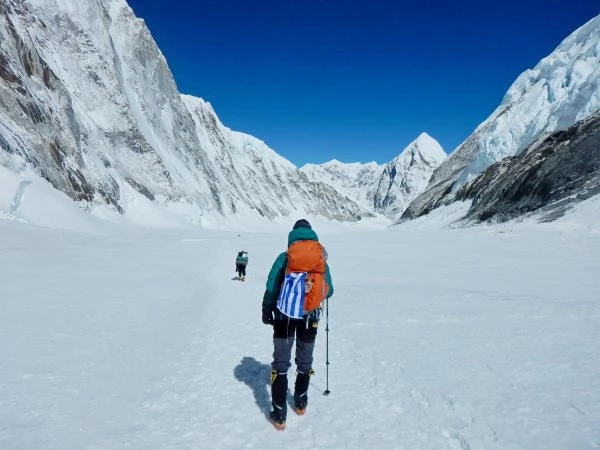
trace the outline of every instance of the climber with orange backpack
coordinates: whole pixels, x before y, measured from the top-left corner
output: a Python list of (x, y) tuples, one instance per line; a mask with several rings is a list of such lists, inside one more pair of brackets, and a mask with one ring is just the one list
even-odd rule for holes
[(297, 220), (288, 236), (288, 250), (277, 257), (269, 273), (262, 304), (262, 320), (264, 324), (272, 325), (274, 329), (273, 338), (274, 347), (271, 377), (272, 410), (269, 417), (275, 428), (281, 430), (285, 429), (286, 413), (286, 397), (288, 385), (287, 373), (291, 365), (292, 347), (296, 339), (295, 360), (297, 372), (294, 388), (294, 411), (299, 415), (304, 415), (307, 406), (309, 381), (314, 372), (312, 368), (314, 346), (321, 312), (321, 304), (333, 295), (333, 286), (327, 262), (327, 254), (307, 219)]

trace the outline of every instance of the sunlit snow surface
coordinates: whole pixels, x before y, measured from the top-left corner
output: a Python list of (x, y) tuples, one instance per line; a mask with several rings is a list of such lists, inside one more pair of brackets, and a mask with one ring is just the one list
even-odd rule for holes
[[(315, 227), (327, 249), (336, 291), (329, 308), (329, 396), (321, 395), (326, 386), (326, 335), (323, 321), (318, 337), (308, 411), (302, 418), (289, 413), (286, 431), (277, 433), (264, 417), (269, 407), (268, 382), (271, 358), (271, 329), (260, 321), (260, 306), (266, 275), (275, 256), (284, 249), (290, 224), (267, 232), (184, 230), (161, 231), (105, 224), (94, 217), (88, 233), (39, 227), (0, 210), (0, 449), (151, 449), (252, 448), (269, 449), (293, 447), (344, 449), (588, 449), (600, 447), (600, 276), (600, 198), (591, 198), (559, 221), (548, 224), (524, 223), (470, 228), (448, 227), (457, 211), (442, 208), (434, 215), (388, 229), (364, 229), (323, 223)], [(243, 249), (249, 252), (248, 278), (243, 283), (235, 279), (234, 256)]]

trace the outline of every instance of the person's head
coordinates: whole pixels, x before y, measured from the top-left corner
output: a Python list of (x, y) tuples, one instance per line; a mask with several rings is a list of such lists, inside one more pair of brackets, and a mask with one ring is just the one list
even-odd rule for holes
[(305, 219), (301, 219), (297, 221), (296, 222), (293, 227), (294, 230), (300, 228), (306, 228), (310, 229), (312, 228), (310, 223)]

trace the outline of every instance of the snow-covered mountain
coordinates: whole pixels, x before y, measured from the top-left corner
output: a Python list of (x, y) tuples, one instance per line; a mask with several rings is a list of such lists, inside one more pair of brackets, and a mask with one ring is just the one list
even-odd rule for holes
[(272, 220), (299, 213), (346, 221), (354, 221), (374, 214), (327, 185), (311, 182), (288, 161), (278, 155), (258, 139), (232, 131), (223, 126), (208, 103), (180, 94), (166, 62), (142, 20), (136, 18), (124, 0), (7, 0), (0, 4), (0, 164), (17, 174), (34, 173), (91, 211), (108, 206), (123, 215), (142, 214), (145, 208), (158, 208), (203, 224), (235, 216), (242, 219), (246, 214)]
[(600, 15), (579, 28), (569, 36), (547, 57), (543, 59), (532, 69), (521, 74), (509, 89), (501, 104), (446, 160), (433, 174), (427, 189), (412, 202), (403, 215), (404, 219), (415, 218), (453, 200), (456, 192), (492, 164), (506, 157), (518, 154), (539, 138), (557, 131), (564, 130), (600, 109)]
[(538, 139), (576, 123), (599, 109), (600, 45), (600, 18), (594, 19), (567, 38), (554, 53), (518, 78), (507, 94), (501, 106), (443, 163), (444, 154), (438, 143), (424, 133), (388, 164), (345, 164), (334, 161), (320, 166), (308, 165), (299, 170), (257, 138), (225, 128), (207, 101), (180, 94), (166, 61), (142, 20), (137, 19), (124, 0), (4, 0), (0, 5), (0, 164), (14, 175), (3, 184), (12, 192), (2, 192), (0, 203), (10, 207), (1, 213), (17, 217), (26, 207), (28, 189), (41, 189), (43, 184), (64, 193), (79, 206), (99, 216), (124, 217), (143, 224), (147, 218), (168, 215), (204, 225), (255, 218), (278, 222), (291, 216), (306, 215), (344, 221), (356, 221), (381, 214), (393, 219), (415, 217), (455, 198), (456, 192), (494, 162), (519, 152)]
[(428, 182), (433, 172), (442, 162), (446, 156), (440, 144), (426, 133), (421, 133), (416, 139), (403, 150), (401, 154), (385, 165), (379, 165), (374, 162), (365, 164), (357, 163), (345, 164), (335, 160), (321, 165), (307, 164), (300, 169), (311, 179), (332, 185), (352, 199), (356, 199), (364, 205), (392, 219), (397, 219), (404, 211), (410, 202), (427, 187)]
[(242, 212), (250, 214), (255, 211), (271, 220), (279, 215), (288, 216), (291, 212), (303, 211), (307, 214), (345, 221), (353, 221), (373, 215), (372, 211), (359, 205), (328, 185), (311, 181), (290, 162), (273, 151), (263, 142), (250, 135), (230, 130), (221, 123), (210, 104), (196, 97), (181, 95), (182, 100), (194, 120), (198, 140), (202, 148), (207, 149), (207, 158), (211, 171), (210, 175), (219, 187), (219, 197), (222, 203), (222, 210), (230, 216)]
[(438, 167), (447, 156), (438, 142), (425, 133), (422, 133), (397, 157), (386, 165), (379, 180), (378, 187), (373, 200), (375, 209), (391, 218), (398, 218), (414, 198), (425, 190), (434, 170)]
[(333, 160), (322, 164), (307, 164), (299, 169), (307, 175), (310, 180), (325, 183), (334, 187), (345, 195), (356, 200), (366, 207), (372, 208), (373, 204), (372, 200), (375, 194), (384, 165), (380, 165), (375, 162), (363, 163), (344, 163), (337, 160)]

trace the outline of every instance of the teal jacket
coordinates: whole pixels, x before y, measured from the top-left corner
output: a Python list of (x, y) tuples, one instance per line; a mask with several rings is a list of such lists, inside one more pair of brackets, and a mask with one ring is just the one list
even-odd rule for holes
[(248, 263), (248, 258), (246, 254), (245, 254), (241, 256), (238, 255), (236, 258), (236, 264), (240, 264), (246, 266)]
[[(284, 280), (287, 264), (287, 252), (283, 252), (278, 256), (273, 264), (268, 276), (267, 282), (262, 304), (262, 309), (275, 309), (281, 286)], [(314, 230), (307, 228), (298, 228), (289, 232), (288, 239), (288, 247), (296, 241), (307, 240), (319, 241), (318, 237)], [(327, 298), (332, 297), (334, 290), (329, 267), (326, 262), (326, 280), (329, 287)]]

